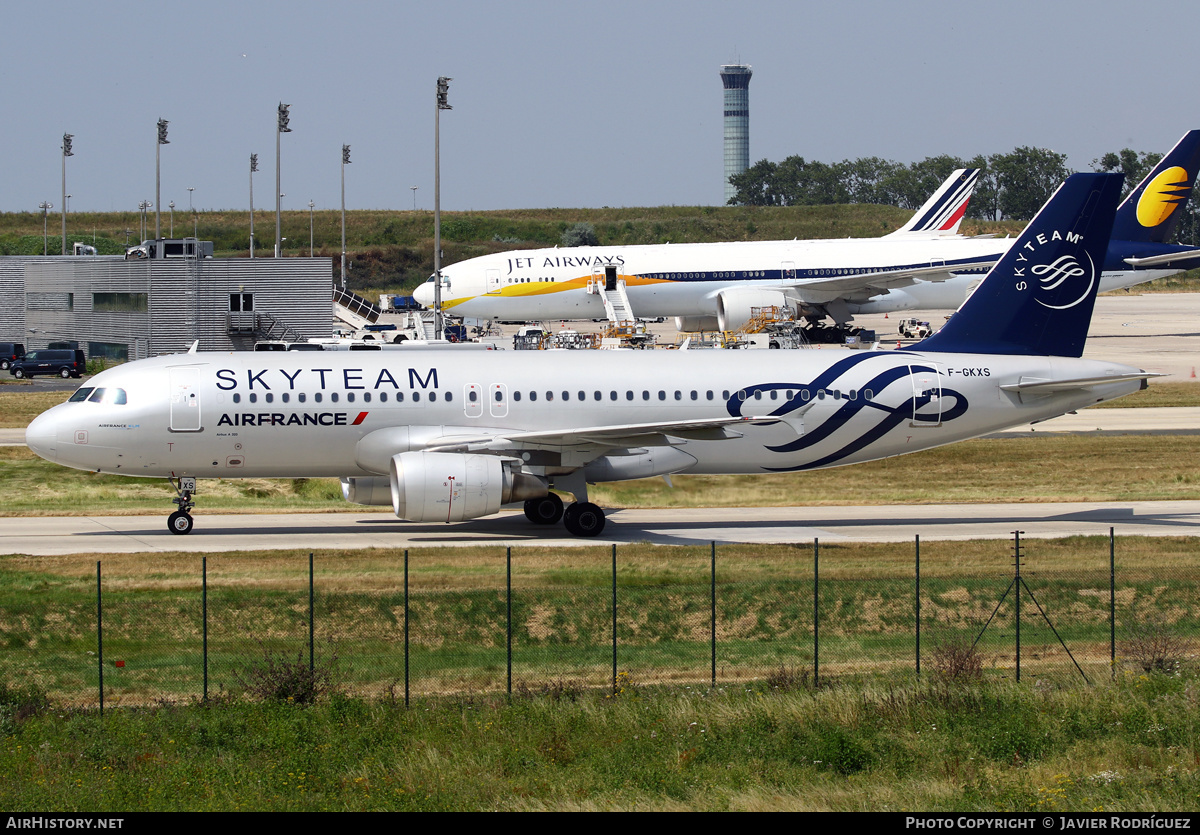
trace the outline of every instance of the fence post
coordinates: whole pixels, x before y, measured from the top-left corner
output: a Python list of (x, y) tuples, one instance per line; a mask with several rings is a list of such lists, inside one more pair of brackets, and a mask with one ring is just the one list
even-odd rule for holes
[(814, 675), (813, 679), (814, 687), (819, 686), (819, 562), (819, 538), (814, 537), (814, 567), (813, 624)]
[(314, 661), (315, 608), (314, 601), (314, 568), (313, 553), (310, 551), (309, 560), (309, 638), (308, 644), (309, 654), (309, 670), (311, 676), (315, 668)]
[(711, 686), (716, 687), (716, 649), (717, 645), (716, 630), (716, 583), (715, 579), (716, 565), (716, 556), (715, 541), (711, 541), (710, 572), (710, 624), (711, 646)]
[(512, 689), (512, 595), (511, 572), (511, 545), (506, 548), (506, 659), (507, 681), (507, 693), (511, 697)]
[(919, 680), (921, 673), (921, 655), (920, 648), (921, 626), (920, 581), (920, 544), (919, 533), (915, 537), (915, 652), (916, 656), (915, 660), (916, 676)]
[(409, 551), (406, 547), (404, 551), (403, 578), (404, 598), (404, 704), (407, 709), (410, 704), (410, 646), (409, 577)]
[(103, 674), (103, 650), (102, 627), (102, 605), (101, 582), (101, 563), (97, 560), (96, 569), (97, 613), (97, 650), (99, 685), (99, 711), (101, 716), (103, 715), (104, 703)]
[(203, 701), (208, 702), (208, 632), (207, 609), (207, 559), (205, 555), (202, 559), (202, 655), (203, 677)]
[(1109, 535), (1110, 577), (1110, 676), (1114, 681), (1116, 677), (1115, 654), (1115, 538), (1114, 527), (1110, 527)]
[(617, 666), (618, 662), (617, 617), (617, 545), (612, 543), (612, 589), (611, 600), (612, 622), (611, 626), (612, 630), (612, 692), (617, 693)]

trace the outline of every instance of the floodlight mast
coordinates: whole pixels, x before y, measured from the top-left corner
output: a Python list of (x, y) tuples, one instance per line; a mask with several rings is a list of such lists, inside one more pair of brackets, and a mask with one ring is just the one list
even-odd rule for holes
[(156, 188), (155, 207), (156, 211), (155, 228), (155, 240), (161, 239), (161, 202), (160, 153), (162, 145), (169, 144), (167, 137), (168, 121), (159, 117), (157, 124), (156, 161)]
[(345, 166), (351, 163), (350, 154), (350, 145), (344, 144), (342, 148), (341, 181), (341, 285), (343, 292), (346, 290), (347, 274), (346, 234), (345, 211)]
[(283, 132), (291, 132), (289, 125), (290, 116), (289, 111), (290, 105), (280, 102), (277, 111), (276, 171), (276, 217), (275, 258), (281, 257), (281, 200), (282, 196), (281, 185), (280, 154), (280, 137)]
[(62, 225), (61, 254), (65, 256), (67, 254), (66, 237), (66, 158), (73, 155), (73, 134), (64, 133), (63, 137), (62, 152), (62, 193), (63, 197), (62, 202)]
[(437, 94), (435, 114), (435, 250), (434, 254), (435, 266), (434, 282), (435, 286), (434, 308), (435, 312), (435, 339), (443, 339), (444, 323), (441, 299), (441, 245), (440, 222), (440, 111), (453, 109), (447, 102), (448, 84), (453, 78), (440, 76), (437, 80)]
[(255, 246), (254, 241), (254, 214), (253, 191), (253, 173), (258, 172), (258, 155), (252, 152), (250, 156), (249, 181), (250, 224), (250, 258), (253, 259)]

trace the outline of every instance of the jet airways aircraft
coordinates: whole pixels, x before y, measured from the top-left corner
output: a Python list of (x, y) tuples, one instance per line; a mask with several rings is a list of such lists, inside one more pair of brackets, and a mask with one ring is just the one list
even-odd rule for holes
[[(958, 170), (904, 228), (883, 238), (560, 248), (513, 251), (469, 259), (443, 269), (442, 306), (450, 315), (507, 321), (605, 318), (605, 266), (616, 266), (634, 316), (646, 318), (675, 316), (679, 331), (734, 330), (750, 320), (752, 307), (787, 306), (816, 321), (827, 315), (842, 326), (858, 313), (879, 313), (918, 309), (957, 309), (983, 274), (1011, 245), (1011, 239), (967, 238), (955, 234), (978, 172)], [(1173, 234), (1200, 167), (1200, 132), (1190, 131), (1120, 206), (1112, 243), (1102, 260), (1101, 292), (1131, 286), (1200, 265), (1200, 250), (1164, 243)], [(426, 307), (434, 304), (432, 279), (414, 293)]]
[[(805, 350), (749, 354), (719, 350), (494, 352), (187, 353), (141, 360), (101, 372), (68, 400), (37, 417), (27, 428), (27, 445), (46, 460), (98, 472), (171, 479), (178, 493), (168, 527), (177, 534), (191, 531), (196, 480), (208, 477), (340, 477), (348, 501), (390, 506), (402, 520), (453, 522), (491, 515), (507, 503), (523, 501), (526, 515), (535, 523), (563, 522), (572, 535), (595, 536), (604, 528), (605, 513), (587, 499), (587, 484), (677, 473), (756, 473), (797, 471), (845, 465), (918, 451), (1047, 418), (1136, 391), (1153, 375), (1133, 367), (1081, 359), (1122, 176), (1079, 174), (1066, 181), (941, 332), (907, 351)], [(566, 509), (554, 488), (576, 498)]]

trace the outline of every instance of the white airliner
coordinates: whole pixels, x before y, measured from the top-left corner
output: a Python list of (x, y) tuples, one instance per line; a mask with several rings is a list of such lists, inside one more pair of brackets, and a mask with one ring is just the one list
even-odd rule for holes
[[(514, 251), (478, 257), (443, 268), (442, 307), (452, 316), (509, 321), (606, 318), (605, 293), (623, 281), (632, 318), (675, 317), (678, 331), (735, 330), (751, 319), (753, 307), (786, 306), (815, 321), (829, 316), (840, 326), (857, 314), (957, 308), (1011, 243), (1011, 239), (965, 238), (956, 233), (978, 174), (977, 170), (957, 170), (901, 230), (880, 238), (556, 248)], [(1128, 287), (1200, 265), (1200, 250), (1165, 243), (1176, 227), (1200, 166), (1200, 131), (1190, 131), (1120, 206), (1113, 242), (1102, 261), (1101, 292)], [(418, 301), (429, 307), (435, 302), (432, 278), (414, 293)], [(616, 266), (617, 275), (604, 281), (607, 266)]]
[[(1122, 177), (1079, 174), (1066, 181), (966, 303), (938, 334), (906, 351), (805, 350), (753, 353), (714, 350), (494, 352), (187, 353), (137, 361), (99, 373), (65, 403), (48, 410), (28, 425), (26, 444), (43, 459), (97, 472), (171, 479), (179, 494), (168, 527), (177, 534), (191, 531), (196, 479), (219, 477), (339, 477), (350, 502), (390, 506), (402, 520), (455, 522), (494, 514), (506, 503), (524, 501), (525, 514), (536, 524), (563, 521), (572, 535), (595, 536), (604, 528), (604, 511), (587, 500), (587, 484), (677, 473), (764, 473), (841, 466), (921, 450), (1048, 418), (1136, 391), (1155, 375), (1129, 366), (1081, 359)], [(552, 489), (575, 496), (568, 508)]]

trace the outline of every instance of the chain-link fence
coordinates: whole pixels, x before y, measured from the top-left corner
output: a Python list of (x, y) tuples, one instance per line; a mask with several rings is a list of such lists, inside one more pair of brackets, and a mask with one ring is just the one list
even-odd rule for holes
[(854, 546), (816, 541), (792, 546), (725, 545), (694, 548), (639, 545), (569, 549), (443, 549), (427, 552), (368, 552), (265, 557), (232, 555), (180, 559), (168, 566), (123, 566), (120, 571), (49, 575), (9, 568), (0, 615), (0, 677), (11, 683), (34, 683), (62, 702), (84, 705), (143, 704), (262, 690), (291, 674), (351, 693), (400, 701), (443, 694), (657, 684), (726, 684), (758, 680), (814, 683), (863, 674), (984, 675), (1095, 682), (1123, 667), (1141, 672), (1190, 662), (1200, 627), (1200, 540), (1108, 537), (981, 543), (944, 542)]

